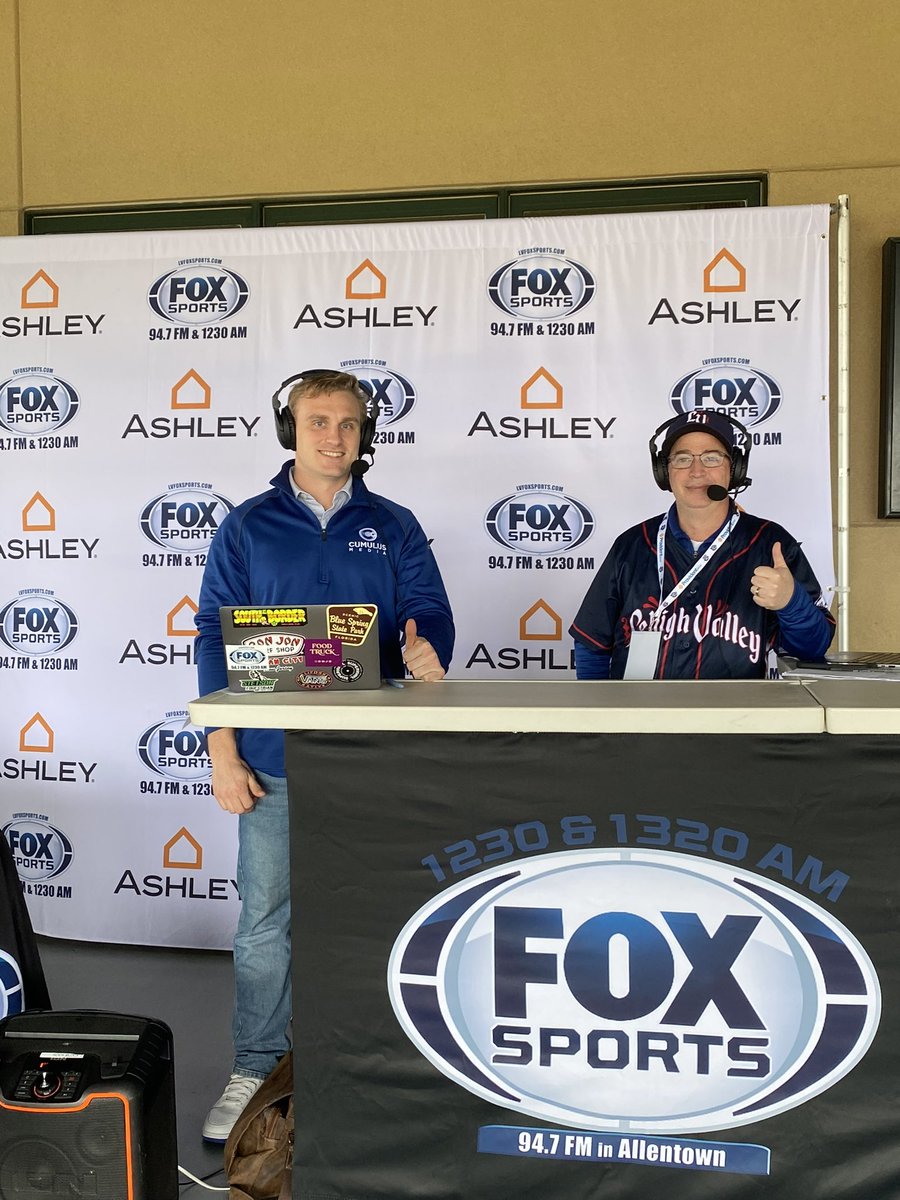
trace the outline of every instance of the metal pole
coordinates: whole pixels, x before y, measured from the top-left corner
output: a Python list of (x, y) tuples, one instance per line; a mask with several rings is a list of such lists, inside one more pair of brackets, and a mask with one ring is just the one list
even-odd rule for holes
[(850, 245), (849, 196), (845, 194), (838, 197), (837, 320), (837, 569), (837, 608), (836, 617), (838, 650), (849, 649), (849, 629), (850, 569), (849, 556), (850, 386), (849, 366), (850, 360), (850, 284), (849, 257)]

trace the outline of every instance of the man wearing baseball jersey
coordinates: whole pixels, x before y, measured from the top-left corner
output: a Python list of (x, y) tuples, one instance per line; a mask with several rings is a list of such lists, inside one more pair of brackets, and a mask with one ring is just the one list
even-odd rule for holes
[[(659, 486), (675, 495), (668, 513), (647, 520), (619, 535), (593, 580), (570, 629), (574, 641), (577, 678), (727, 679), (765, 678), (769, 651), (779, 650), (805, 660), (821, 658), (832, 640), (836, 622), (825, 606), (820, 587), (798, 542), (782, 526), (739, 510), (727, 492), (747, 486), (748, 435), (738, 422), (715, 411), (697, 410), (677, 416), (658, 429), (650, 444), (654, 477)], [(664, 434), (661, 449), (655, 448), (657, 435)]]

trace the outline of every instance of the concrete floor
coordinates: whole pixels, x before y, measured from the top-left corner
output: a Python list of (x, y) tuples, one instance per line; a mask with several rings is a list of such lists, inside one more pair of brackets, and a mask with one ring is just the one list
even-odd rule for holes
[[(169, 1026), (173, 1032), (179, 1165), (212, 1185), (227, 1189), (221, 1149), (203, 1143), (199, 1132), (206, 1113), (223, 1088), (231, 1068), (230, 1026), (233, 989), (231, 953), (87, 943), (40, 937), (37, 941), (54, 1010), (88, 1008), (157, 1018)], [(216, 1195), (180, 1176), (179, 1196), (191, 1200)]]

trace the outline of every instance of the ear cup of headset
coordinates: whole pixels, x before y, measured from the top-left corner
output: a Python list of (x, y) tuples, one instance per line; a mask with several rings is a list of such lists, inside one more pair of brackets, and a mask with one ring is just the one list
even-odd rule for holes
[(280, 445), (285, 449), (292, 451), (296, 450), (296, 428), (293, 415), (288, 404), (281, 405), (280, 398), (284, 389), (290, 385), (302, 381), (310, 372), (302, 372), (289, 377), (282, 382), (273, 394), (271, 399), (277, 439)]
[(370, 386), (365, 380), (359, 380), (359, 386), (368, 398), (368, 415), (362, 423), (360, 430), (360, 440), (358, 458), (362, 459), (365, 455), (374, 453), (373, 449), (376, 431), (377, 421), (380, 411), (379, 406), (375, 400)]
[(732, 452), (732, 465), (730, 489), (739, 489), (750, 483), (748, 476), (749, 450), (750, 440), (746, 431), (741, 425), (741, 440), (742, 444), (738, 444), (737, 439)]
[(654, 480), (659, 488), (665, 491), (671, 490), (669, 480), (668, 465), (661, 451), (657, 450), (654, 443), (656, 435), (654, 433), (654, 437), (651, 441), (650, 446), (652, 472)]
[(288, 405), (279, 408), (276, 392), (274, 417), (277, 437), (280, 444), (283, 448), (293, 451), (296, 447), (296, 429), (293, 415)]

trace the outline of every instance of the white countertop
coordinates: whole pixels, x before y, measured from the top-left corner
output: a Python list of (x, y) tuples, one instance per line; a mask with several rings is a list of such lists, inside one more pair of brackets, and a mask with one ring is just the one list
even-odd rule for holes
[(825, 731), (834, 734), (900, 734), (900, 681), (838, 678), (831, 680), (806, 680), (804, 687), (825, 709)]
[(252, 697), (220, 691), (190, 702), (190, 718), (196, 725), (254, 728), (426, 731), (628, 733), (824, 733), (826, 712), (811, 690), (796, 682), (748, 681), (679, 682), (445, 681), (438, 684), (409, 681), (401, 688), (386, 686), (371, 691), (256, 695)]

